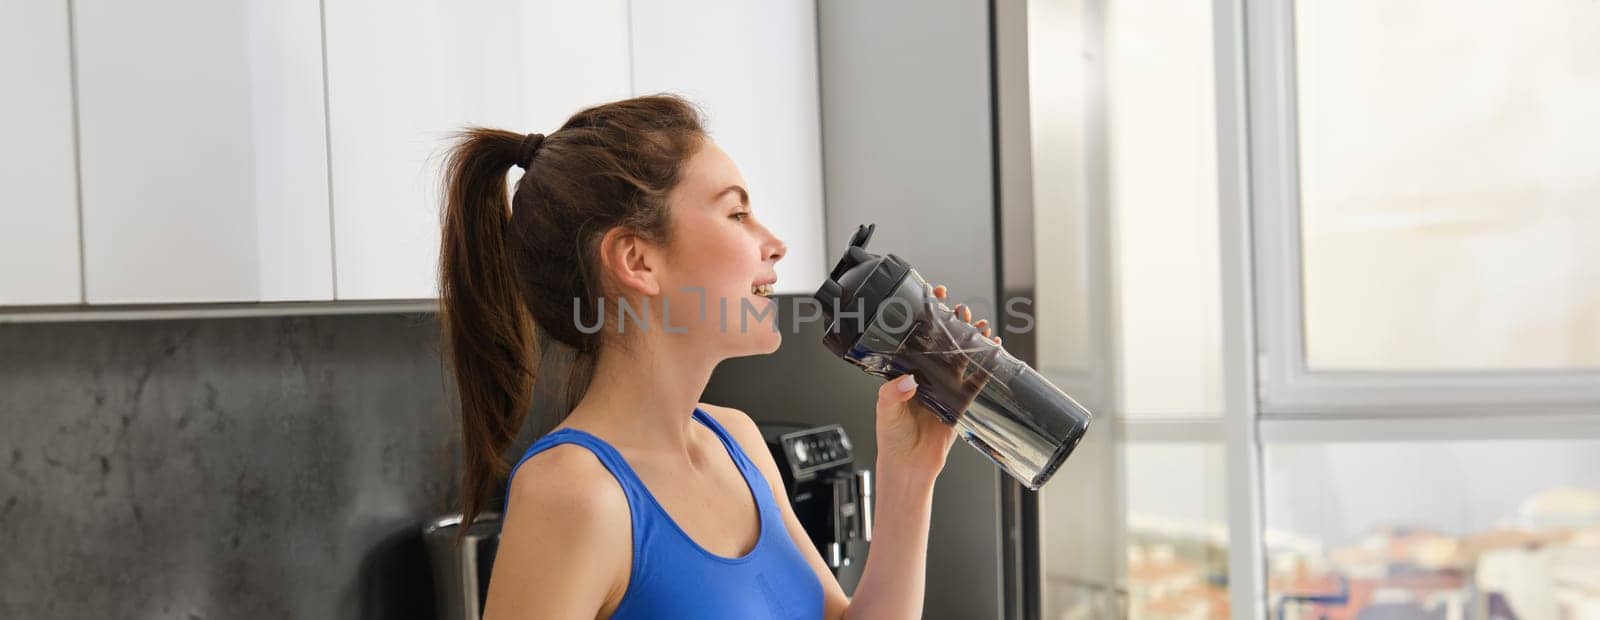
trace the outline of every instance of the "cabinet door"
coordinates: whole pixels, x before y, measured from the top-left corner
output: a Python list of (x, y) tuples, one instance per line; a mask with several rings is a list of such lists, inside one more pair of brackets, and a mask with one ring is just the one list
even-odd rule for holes
[(570, 1), (456, 0), (325, 0), (338, 299), (436, 298), (440, 223), (440, 166), (453, 131), (473, 123), (520, 132), (550, 133), (581, 107), (630, 95), (627, 0)]
[(644, 94), (670, 90), (698, 102), (706, 113), (711, 137), (736, 161), (748, 183), (753, 211), (788, 245), (789, 254), (778, 266), (778, 293), (813, 293), (825, 274), (820, 141), (820, 108), (817, 66), (815, 2), (807, 0), (688, 0), (671, 2), (635, 2), (631, 8), (635, 93)]
[(72, 110), (72, 95), (68, 0), (27, 0), (0, 3), (0, 89), (6, 93), (0, 99), (0, 158), (0, 250), (0, 305), (75, 304), (82, 301), (80, 272), (76, 174)]
[(323, 300), (332, 299), (327, 160), (318, 0), (77, 0), (73, 5), (76, 34), (86, 289), (89, 303), (204, 302)]

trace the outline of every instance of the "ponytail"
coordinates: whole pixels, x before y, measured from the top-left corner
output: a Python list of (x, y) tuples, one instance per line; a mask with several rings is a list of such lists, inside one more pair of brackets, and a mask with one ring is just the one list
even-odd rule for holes
[(463, 473), (462, 477), (463, 533), (494, 496), (510, 467), (500, 455), (517, 436), (530, 405), (539, 355), (534, 322), (524, 305), (511, 242), (511, 211), (505, 183), (510, 167), (526, 163), (523, 158), (529, 154), (523, 135), (500, 130), (474, 127), (459, 133), (444, 167), (444, 201), (439, 269), (441, 339), (458, 389), (463, 445)]

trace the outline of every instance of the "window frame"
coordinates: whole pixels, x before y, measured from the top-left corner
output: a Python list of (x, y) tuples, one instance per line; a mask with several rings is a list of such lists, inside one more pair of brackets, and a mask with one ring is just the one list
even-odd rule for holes
[(1261, 448), (1258, 425), (1259, 387), (1255, 266), (1251, 134), (1247, 0), (1214, 0), (1212, 21), (1218, 191), (1219, 276), (1221, 288), (1223, 417), (1229, 561), (1229, 598), (1232, 617), (1261, 618), (1268, 617)]

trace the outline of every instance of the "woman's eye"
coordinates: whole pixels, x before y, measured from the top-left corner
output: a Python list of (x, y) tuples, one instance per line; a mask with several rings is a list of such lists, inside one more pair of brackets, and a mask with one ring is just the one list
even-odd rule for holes
[(742, 223), (746, 220), (742, 219), (748, 216), (748, 212), (738, 212), (730, 216)]

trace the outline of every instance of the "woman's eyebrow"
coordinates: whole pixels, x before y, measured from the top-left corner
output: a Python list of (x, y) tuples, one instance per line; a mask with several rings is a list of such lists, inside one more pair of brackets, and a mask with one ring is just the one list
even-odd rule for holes
[(730, 185), (717, 193), (712, 200), (716, 201), (720, 201), (722, 197), (730, 192), (737, 192), (740, 198), (740, 202), (741, 206), (749, 206), (748, 192), (742, 186), (736, 185)]

